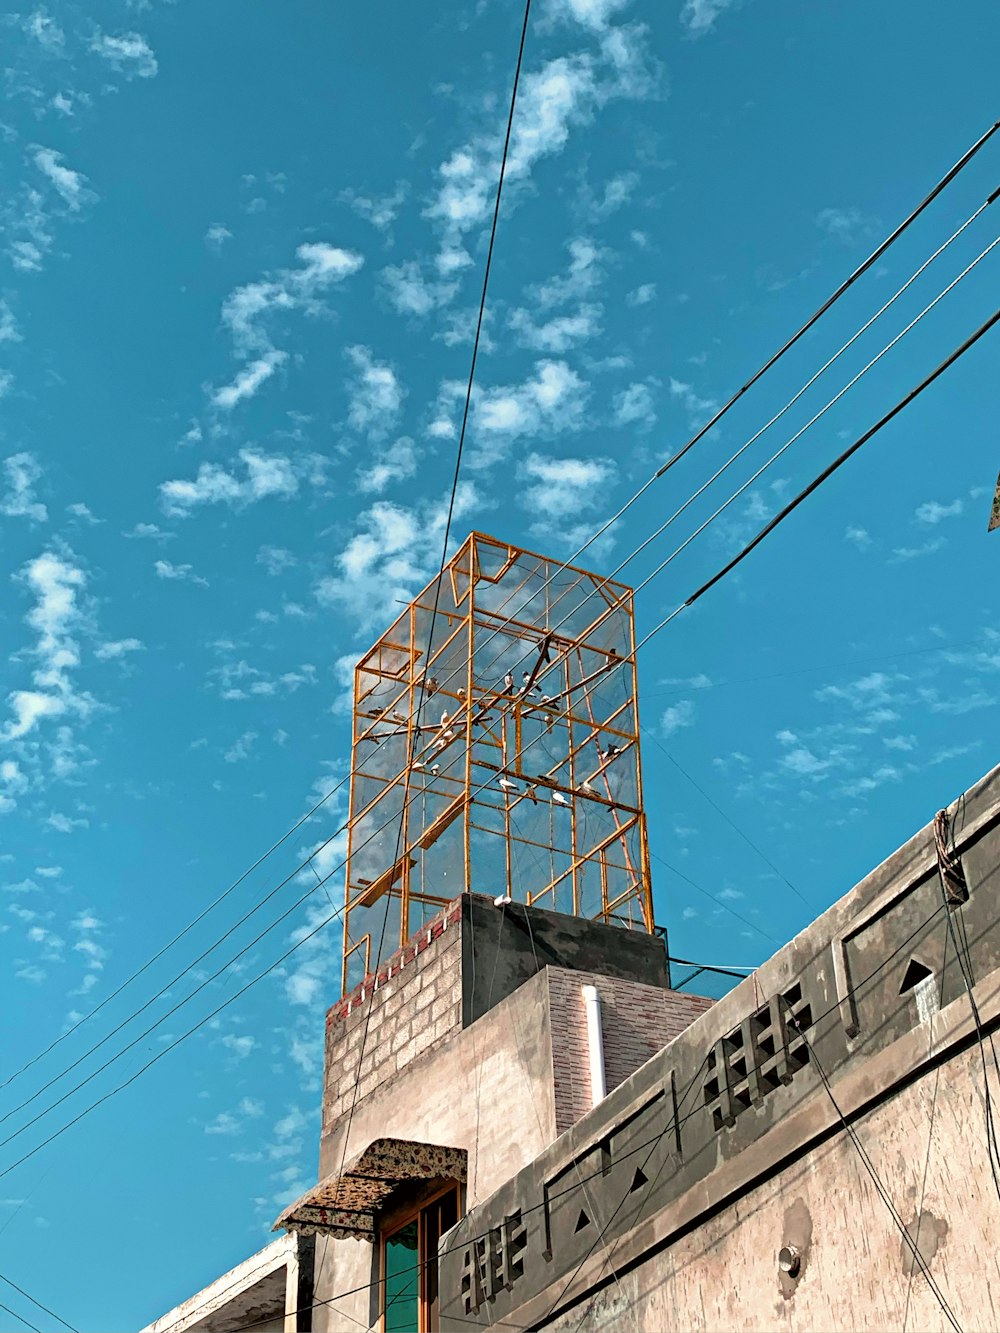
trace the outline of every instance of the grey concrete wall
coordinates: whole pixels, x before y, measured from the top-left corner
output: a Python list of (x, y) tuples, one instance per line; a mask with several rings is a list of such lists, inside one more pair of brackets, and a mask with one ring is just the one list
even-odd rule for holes
[[(759, 1333), (909, 1329), (918, 1333), (951, 1328), (848, 1136), (841, 1132), (640, 1264), (607, 1283), (597, 1295), (540, 1326), (562, 1333), (605, 1333), (610, 1329), (633, 1329), (648, 1333), (698, 1329), (708, 1333)], [(982, 1066), (977, 1048), (961, 1053), (856, 1122), (856, 1133), (964, 1333), (1000, 1329), (1000, 1266), (994, 1241), (1000, 1230), (1000, 1206), (986, 1160)], [(801, 1251), (801, 1269), (795, 1279), (779, 1271), (776, 1254), (786, 1244)]]
[(466, 1027), (543, 968), (552, 967), (634, 981), (662, 988), (667, 986), (666, 946), (659, 937), (517, 903), (498, 909), (491, 900), (478, 895), (465, 895), (462, 900), (463, 926), (463, 1020)]
[[(540, 1327), (563, 1306), (578, 1306), (606, 1277), (606, 1254), (623, 1273), (666, 1252), (729, 1206), (743, 1229), (749, 1194), (841, 1133), (826, 1082), (847, 1114), (874, 1115), (882, 1103), (941, 1064), (960, 1087), (960, 1057), (975, 1035), (954, 941), (966, 939), (983, 1023), (1000, 1028), (1000, 932), (996, 890), (1000, 847), (1000, 768), (983, 779), (953, 809), (956, 846), (968, 875), (970, 896), (966, 905), (945, 911), (931, 828), (927, 826), (744, 983), (715, 1005), (450, 1233), (442, 1257), (442, 1286), (447, 1302), (443, 1327), (456, 1331), (508, 1322), (518, 1327)], [(991, 1182), (983, 1137), (976, 1137), (983, 1110), (971, 1085), (965, 1088), (962, 1134), (942, 1132), (941, 1157), (977, 1174), (977, 1196)], [(907, 1102), (899, 1101), (893, 1151), (907, 1166), (926, 1152), (929, 1124), (906, 1131)], [(707, 1314), (662, 1324), (663, 1308), (650, 1304), (649, 1331), (703, 1326)], [(906, 973), (915, 959), (932, 970), (930, 989), (905, 989)], [(696, 1277), (702, 1287), (728, 1283), (727, 1272), (706, 1261)], [(844, 1203), (837, 1223), (833, 1179), (814, 1196), (821, 1208), (825, 1188), (830, 1194), (833, 1226), (851, 1214)], [(985, 1298), (968, 1327), (996, 1327)], [(875, 1226), (864, 1195), (855, 1196), (857, 1224)], [(991, 1283), (990, 1301), (996, 1300), (996, 1266), (983, 1261), (980, 1281)], [(461, 1284), (479, 1274), (484, 1288), (464, 1299)], [(507, 1267), (490, 1236), (508, 1234)], [(882, 1257), (862, 1278), (872, 1286), (882, 1275)], [(910, 1178), (900, 1165), (894, 1181), (905, 1194)], [(774, 1271), (771, 1242), (758, 1258)], [(852, 1327), (853, 1314), (842, 1324), (828, 1320), (819, 1327)], [(774, 1312), (754, 1314), (765, 1328)]]

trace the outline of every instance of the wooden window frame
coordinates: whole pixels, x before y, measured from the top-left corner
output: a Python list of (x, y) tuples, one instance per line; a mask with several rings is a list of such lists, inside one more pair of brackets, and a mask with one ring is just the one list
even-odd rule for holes
[(417, 1248), (418, 1284), (417, 1294), (418, 1326), (416, 1333), (438, 1333), (430, 1327), (428, 1303), (426, 1291), (426, 1278), (430, 1257), (427, 1253), (427, 1211), (449, 1195), (454, 1195), (456, 1221), (462, 1217), (462, 1191), (459, 1182), (450, 1182), (433, 1192), (405, 1212), (393, 1215), (390, 1228), (379, 1227), (379, 1333), (385, 1333), (386, 1321), (386, 1247), (388, 1242), (403, 1229), (415, 1220), (418, 1225), (418, 1244)]

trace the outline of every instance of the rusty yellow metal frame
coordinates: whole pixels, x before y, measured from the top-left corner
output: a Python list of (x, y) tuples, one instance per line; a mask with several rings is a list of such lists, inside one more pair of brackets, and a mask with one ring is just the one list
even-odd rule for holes
[[(355, 671), (352, 759), (343, 945), (344, 989), (378, 965), (371, 937), (381, 938), (382, 913), (396, 903), (383, 954), (408, 941), (432, 910), (464, 891), (505, 892), (529, 903), (556, 903), (556, 889), (569, 886), (574, 912), (581, 913), (587, 872), (588, 915), (605, 922), (653, 930), (649, 856), (642, 793), (632, 591), (627, 586), (474, 531), (437, 579), (431, 581), (360, 660)], [(505, 663), (526, 657), (549, 634), (552, 659), (537, 675), (555, 682), (552, 706), (501, 685)], [(603, 670), (588, 667), (606, 657), (617, 665), (614, 690), (602, 692)], [(517, 859), (518, 847), (534, 860), (527, 887)], [(370, 841), (383, 825), (384, 862), (378, 865)], [(476, 646), (497, 679), (477, 679)], [(477, 867), (485, 856), (489, 877), (477, 884)], [(612, 783), (616, 764), (625, 772), (624, 787)], [(618, 746), (614, 759), (604, 759), (601, 744)], [(433, 642), (426, 642), (436, 598)]]

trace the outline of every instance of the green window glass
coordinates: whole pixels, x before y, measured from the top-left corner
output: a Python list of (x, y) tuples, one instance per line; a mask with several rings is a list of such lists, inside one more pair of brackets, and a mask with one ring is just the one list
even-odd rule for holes
[(419, 1298), (420, 1281), (419, 1262), (419, 1221), (415, 1219), (385, 1239), (385, 1300), (384, 1327), (385, 1333), (420, 1333)]

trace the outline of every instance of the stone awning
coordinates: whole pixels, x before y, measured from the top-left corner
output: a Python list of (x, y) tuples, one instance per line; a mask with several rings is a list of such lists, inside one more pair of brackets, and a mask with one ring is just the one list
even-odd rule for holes
[(304, 1235), (319, 1234), (340, 1238), (374, 1240), (378, 1215), (398, 1187), (409, 1180), (444, 1178), (464, 1182), (467, 1177), (467, 1151), (460, 1149), (391, 1138), (379, 1138), (346, 1165), (340, 1173), (326, 1177), (282, 1212), (273, 1227)]

